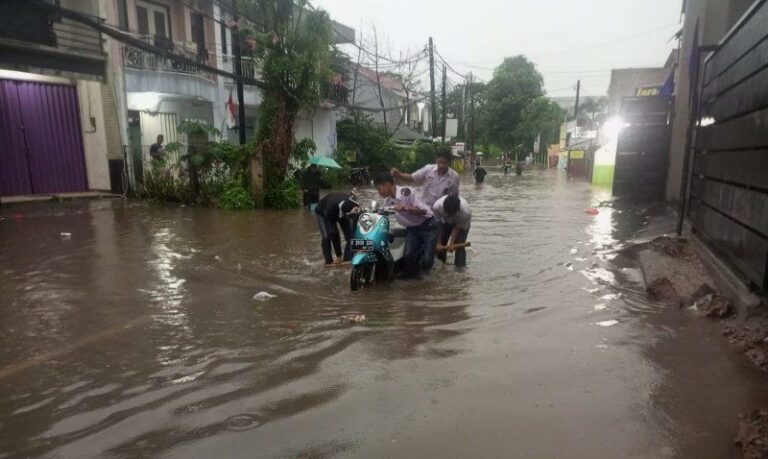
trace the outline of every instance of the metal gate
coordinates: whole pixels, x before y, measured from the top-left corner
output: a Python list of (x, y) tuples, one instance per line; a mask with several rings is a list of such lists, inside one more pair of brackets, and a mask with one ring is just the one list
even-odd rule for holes
[(83, 151), (77, 95), (74, 86), (2, 79), (0, 83), (0, 195), (14, 195), (86, 191), (88, 187)]
[(647, 201), (660, 201), (664, 199), (666, 176), (669, 155), (670, 129), (669, 123), (670, 99), (661, 97), (633, 97), (624, 99), (622, 103), (622, 120), (629, 125), (621, 131), (618, 139), (613, 188), (613, 195)]
[(693, 170), (688, 215), (698, 235), (759, 288), (768, 288), (768, 27), (768, 0), (758, 0), (721, 42), (716, 51), (709, 56), (703, 70), (703, 83), (699, 92), (700, 106), (699, 127), (696, 131), (693, 149)]

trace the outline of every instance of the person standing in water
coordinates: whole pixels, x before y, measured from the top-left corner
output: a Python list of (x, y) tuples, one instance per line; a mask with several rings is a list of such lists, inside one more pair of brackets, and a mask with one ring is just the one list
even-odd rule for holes
[(391, 173), (394, 178), (412, 182), (417, 185), (422, 187), (421, 192), (421, 200), (431, 208), (437, 200), (446, 195), (451, 194), (459, 195), (459, 177), (456, 171), (449, 167), (450, 162), (452, 158), (450, 150), (446, 149), (442, 149), (438, 151), (435, 164), (426, 165), (417, 171), (411, 174), (404, 173), (396, 169), (392, 169)]
[[(359, 205), (351, 193), (335, 192), (326, 195), (320, 200), (315, 208), (316, 219), (321, 235), (321, 247), (326, 265), (351, 260), (350, 242), (354, 235), (354, 228), (356, 224), (356, 218)], [(340, 227), (345, 239), (345, 246), (342, 252), (339, 228)], [(334, 261), (331, 248), (336, 254), (336, 260)]]
[(487, 175), (487, 173), (486, 169), (481, 166), (481, 164), (480, 160), (476, 160), (475, 168), (474, 173), (475, 182), (478, 184), (483, 183), (486, 175)]

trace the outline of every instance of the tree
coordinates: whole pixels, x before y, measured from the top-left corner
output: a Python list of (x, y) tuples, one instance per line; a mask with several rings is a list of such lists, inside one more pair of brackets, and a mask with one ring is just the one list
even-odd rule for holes
[(247, 24), (240, 21), (241, 32), (246, 37), (247, 49), (250, 55), (259, 61), (262, 79), (265, 85), (256, 138), (257, 151), (261, 153), (264, 179), (264, 195), (265, 205), (270, 206), (276, 204), (270, 200), (283, 185), (291, 155), (294, 150), (294, 128), (297, 116), (301, 111), (311, 113), (319, 104), (323, 97), (326, 85), (339, 78), (332, 70), (330, 64), (332, 26), (329, 16), (324, 11), (310, 8), (306, 0), (268, 0), (238, 0), (237, 7), (249, 17), (258, 18), (259, 24)]
[(543, 134), (543, 140), (548, 141), (552, 140), (554, 131), (559, 129), (563, 122), (565, 117), (565, 112), (558, 104), (544, 96), (536, 98), (522, 110), (519, 122), (515, 129), (515, 136), (520, 139), (526, 151), (531, 151), (534, 140), (539, 134)]
[(523, 56), (507, 57), (500, 66), (495, 69), (493, 78), (488, 85), (485, 96), (487, 100), (483, 109), (483, 123), (488, 141), (508, 150), (512, 150), (517, 146), (530, 140), (527, 136), (521, 136), (524, 132), (517, 129), (522, 120), (523, 112), (536, 98), (543, 96), (543, 79), (540, 73), (536, 70), (535, 65)]
[(607, 99), (604, 97), (600, 97), (598, 98), (588, 98), (582, 103), (581, 108), (582, 111), (589, 114), (593, 123), (596, 121), (596, 117), (597, 113), (601, 113), (604, 111), (607, 104)]

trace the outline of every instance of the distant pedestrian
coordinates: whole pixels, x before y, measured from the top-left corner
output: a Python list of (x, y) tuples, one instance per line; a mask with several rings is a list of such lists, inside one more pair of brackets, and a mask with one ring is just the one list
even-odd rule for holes
[(436, 164), (427, 165), (415, 172), (411, 174), (404, 173), (396, 169), (391, 170), (393, 177), (412, 182), (421, 187), (421, 198), (424, 203), (431, 207), (438, 199), (449, 194), (459, 195), (459, 177), (456, 171), (450, 168), (449, 165), (452, 158), (450, 149), (442, 149), (437, 153)]
[(476, 183), (480, 184), (484, 182), (485, 177), (487, 173), (486, 169), (481, 166), (481, 164), (480, 160), (477, 160), (475, 165), (474, 176)]
[(164, 137), (161, 133), (156, 139), (156, 143), (150, 145), (149, 152), (151, 158), (153, 169), (158, 170), (162, 169), (165, 165), (165, 152), (163, 147)]
[(312, 206), (318, 203), (320, 199), (319, 197), (321, 180), (321, 172), (316, 164), (311, 164), (304, 172), (302, 178), (303, 200), (303, 205), (311, 211)]

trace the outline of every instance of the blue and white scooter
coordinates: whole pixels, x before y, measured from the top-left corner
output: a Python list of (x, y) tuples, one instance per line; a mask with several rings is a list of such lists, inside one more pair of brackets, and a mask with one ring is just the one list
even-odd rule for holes
[(351, 291), (356, 291), (367, 285), (372, 284), (375, 280), (388, 281), (394, 279), (396, 266), (403, 261), (406, 236), (405, 227), (391, 228), (392, 224), (390, 216), (395, 214), (394, 209), (388, 208), (377, 211), (378, 205), (374, 200), (370, 210), (363, 211), (358, 220), (354, 238), (351, 242), (351, 248), (353, 255), (351, 263), (350, 285)]

